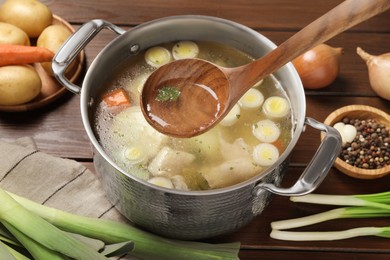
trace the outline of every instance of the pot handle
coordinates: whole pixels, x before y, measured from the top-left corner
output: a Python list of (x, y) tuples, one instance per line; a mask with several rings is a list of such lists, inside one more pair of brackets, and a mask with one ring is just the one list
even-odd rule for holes
[(263, 182), (257, 185), (254, 190), (255, 194), (259, 195), (266, 190), (272, 193), (285, 196), (299, 196), (307, 194), (315, 190), (319, 186), (326, 176), (340, 152), (342, 147), (341, 137), (338, 131), (332, 127), (319, 122), (311, 118), (305, 118), (305, 124), (306, 124), (314, 128), (325, 132), (325, 136), (311, 161), (309, 163), (307, 167), (293, 186), (289, 188), (284, 188), (278, 187), (271, 183), (267, 183)]
[(95, 19), (88, 22), (84, 24), (64, 43), (56, 54), (52, 61), (52, 69), (56, 79), (65, 87), (70, 91), (76, 94), (80, 94), (81, 87), (74, 84), (68, 80), (65, 76), (65, 72), (70, 64), (84, 48), (103, 28), (107, 28), (112, 31), (120, 35), (126, 32), (126, 30), (124, 30), (107, 21), (99, 19)]

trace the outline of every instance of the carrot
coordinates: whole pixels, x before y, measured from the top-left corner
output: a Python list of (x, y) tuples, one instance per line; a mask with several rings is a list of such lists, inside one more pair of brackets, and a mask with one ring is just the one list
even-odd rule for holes
[(285, 147), (285, 146), (281, 140), (279, 139), (277, 140), (271, 144), (275, 145), (275, 146), (278, 150), (280, 154), (284, 151)]
[(5, 44), (0, 46), (0, 66), (26, 64), (38, 62), (47, 62), (52, 60), (54, 56), (53, 52), (47, 49), (42, 47), (33, 46), (13, 45)]
[(127, 93), (124, 89), (120, 88), (119, 88), (105, 94), (102, 99), (109, 107), (125, 105), (125, 106), (129, 106), (130, 104), (130, 100)]

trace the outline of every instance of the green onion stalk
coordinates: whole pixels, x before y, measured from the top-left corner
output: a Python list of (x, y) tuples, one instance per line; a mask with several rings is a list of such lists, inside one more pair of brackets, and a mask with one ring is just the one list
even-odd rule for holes
[(330, 231), (312, 232), (308, 231), (306, 232), (290, 231), (276, 230), (272, 230), (270, 236), (275, 239), (283, 240), (296, 241), (329, 241), (345, 239), (362, 236), (377, 236), (381, 237), (390, 238), (390, 227), (362, 227), (340, 231)]
[(291, 197), (290, 200), (294, 202), (309, 203), (345, 206), (366, 206), (376, 208), (381, 208), (386, 210), (390, 210), (390, 192), (384, 192), (382, 193), (369, 194), (361, 195), (336, 195), (314, 194), (310, 194), (302, 196), (295, 197)]
[(29, 211), (41, 217), (60, 229), (69, 232), (80, 234), (84, 236), (101, 240), (107, 244), (124, 242), (130, 240), (134, 242), (135, 246), (131, 254), (132, 255), (146, 259), (184, 259), (189, 260), (194, 259), (198, 260), (203, 259), (238, 259), (238, 254), (240, 246), (240, 242), (220, 244), (211, 244), (198, 242), (184, 241), (163, 238), (159, 236), (146, 232), (127, 224), (110, 220), (100, 219), (76, 215), (46, 206), (40, 204), (14, 194), (9, 193), (14, 199)]
[(379, 208), (365, 207), (344, 207), (342, 208), (338, 208), (324, 212), (308, 216), (297, 218), (285, 220), (275, 221), (271, 223), (271, 228), (280, 230), (296, 228), (315, 224), (335, 219), (348, 218), (362, 218), (385, 217), (390, 217), (390, 211)]
[(271, 223), (272, 231), (270, 236), (275, 239), (294, 241), (324, 241), (344, 239), (361, 236), (377, 236), (386, 238), (390, 238), (390, 227), (361, 227), (339, 231), (315, 232), (283, 231), (287, 229), (297, 228), (315, 224), (334, 219), (349, 218), (363, 218), (386, 217), (390, 217), (390, 192), (358, 195), (335, 195), (313, 194), (297, 197), (290, 197), (291, 201), (296, 202), (343, 206), (350, 206), (330, 210), (325, 212), (299, 218), (276, 221)]

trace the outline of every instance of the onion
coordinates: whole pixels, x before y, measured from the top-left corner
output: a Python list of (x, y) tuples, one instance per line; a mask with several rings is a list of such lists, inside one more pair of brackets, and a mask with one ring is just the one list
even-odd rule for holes
[(343, 52), (343, 48), (335, 48), (330, 46), (326, 44), (319, 44), (319, 45), (308, 51), (299, 56), (292, 61), (302, 81), (304, 88), (311, 89), (318, 89), (323, 88), (331, 84), (336, 78), (339, 72), (340, 64), (340, 57)]
[(371, 55), (366, 52), (359, 47), (357, 47), (357, 52), (360, 57), (366, 62), (368, 68), (369, 80), (371, 86), (374, 92), (379, 96), (387, 100), (390, 100), (390, 53), (386, 53), (378, 56)]

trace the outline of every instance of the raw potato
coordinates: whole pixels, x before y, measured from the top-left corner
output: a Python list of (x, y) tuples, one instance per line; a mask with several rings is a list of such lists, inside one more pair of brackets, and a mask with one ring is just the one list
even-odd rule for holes
[(42, 83), (40, 78), (38, 74), (34, 68), (30, 65), (19, 65), (17, 66), (6, 66), (0, 67), (0, 105), (18, 105), (26, 103), (30, 101), (36, 97), (40, 92), (42, 87)]
[(36, 0), (7, 0), (0, 8), (0, 21), (6, 22), (14, 25), (18, 27), (27, 33), (29, 37), (34, 38), (38, 37), (44, 29), (52, 23), (52, 12), (47, 6), (40, 2)]
[(30, 40), (28, 36), (24, 31), (17, 27), (11, 24), (7, 23), (0, 22), (0, 44), (8, 44), (21, 45), (30, 46)]
[[(37, 41), (37, 46), (46, 48), (50, 50), (54, 53), (58, 53), (57, 52), (64, 42), (71, 36), (72, 32), (66, 27), (62, 25), (51, 25), (48, 27), (42, 32)], [(51, 64), (51, 62), (43, 62), (45, 63), (41, 63), (46, 72), (50, 75), (52, 75)], [(73, 65), (71, 64), (70, 68)]]

